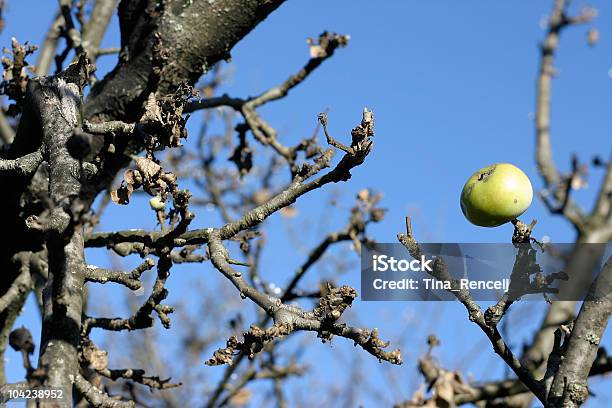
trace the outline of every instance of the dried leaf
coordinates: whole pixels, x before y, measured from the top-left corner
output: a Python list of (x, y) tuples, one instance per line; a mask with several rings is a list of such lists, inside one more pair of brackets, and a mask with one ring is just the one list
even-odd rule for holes
[(177, 180), (177, 176), (173, 173), (169, 172), (165, 172), (160, 176), (162, 180), (169, 184), (176, 184)]
[(92, 367), (96, 370), (102, 370), (107, 368), (108, 364), (108, 359), (107, 352), (103, 350), (96, 350), (91, 353), (89, 361), (90, 361)]
[(133, 190), (126, 185), (122, 184), (118, 189), (110, 192), (111, 199), (114, 203), (122, 205), (126, 205), (129, 203), (129, 199)]
[(138, 186), (142, 183), (142, 176), (140, 172), (137, 170), (129, 169), (124, 172), (124, 180), (126, 183)]
[(90, 364), (93, 369), (98, 370), (105, 370), (108, 366), (108, 356), (106, 351), (97, 348), (97, 346), (90, 340), (86, 340), (83, 345), (82, 350), (82, 355), (85, 360)]
[(192, 86), (181, 84), (175, 93), (158, 99), (154, 93), (149, 94), (145, 107), (145, 111), (140, 121), (145, 127), (146, 132), (152, 136), (151, 141), (151, 148), (155, 148), (156, 144), (169, 147), (176, 147), (181, 146), (180, 139), (188, 137), (185, 127), (187, 118), (183, 118), (183, 109), (186, 102), (197, 95), (197, 93)]
[(143, 157), (137, 157), (135, 160), (138, 168), (146, 180), (149, 181), (153, 180), (161, 171), (161, 166), (150, 159)]
[(157, 101), (154, 93), (150, 93), (147, 100), (145, 104), (145, 111), (141, 119), (141, 122), (162, 122), (161, 108)]

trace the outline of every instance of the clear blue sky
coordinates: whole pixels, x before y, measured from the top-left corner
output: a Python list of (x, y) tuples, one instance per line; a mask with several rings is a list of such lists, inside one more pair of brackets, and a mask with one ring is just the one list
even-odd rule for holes
[[(233, 50), (233, 74), (224, 90), (235, 96), (252, 95), (278, 83), (301, 67), (308, 55), (305, 39), (326, 30), (352, 35), (349, 47), (342, 49), (285, 99), (265, 107), (261, 113), (277, 128), (281, 140), (288, 145), (314, 131), (317, 113), (329, 108), (330, 127), (335, 136), (346, 135), (358, 121), (364, 105), (373, 110), (376, 117), (375, 147), (365, 165), (355, 170), (350, 182), (331, 186), (297, 202), (298, 217), (288, 221), (275, 215), (266, 225), (273, 250), (264, 255), (263, 274), (269, 279), (284, 283), (304, 257), (304, 250), (318, 241), (324, 233), (344, 223), (353, 195), (366, 186), (384, 193), (383, 205), (390, 209), (384, 221), (369, 231), (380, 242), (392, 242), (403, 227), (403, 216), (412, 214), (415, 233), (424, 242), (508, 242), (513, 228), (509, 225), (491, 229), (476, 228), (464, 219), (458, 205), (460, 191), (467, 177), (477, 169), (494, 162), (511, 162), (525, 170), (537, 190), (542, 186), (534, 164), (533, 116), (539, 41), (543, 38), (542, 19), (549, 13), (552, 1), (440, 1), (290, 0)], [(346, 363), (330, 357), (335, 353), (359, 353), (363, 370), (381, 378), (375, 381), (386, 403), (410, 396), (414, 389), (416, 360), (423, 351), (425, 338), (433, 329), (443, 342), (437, 354), (445, 367), (473, 373), (475, 379), (502, 377), (505, 365), (495, 356), (481, 333), (469, 323), (460, 304), (366, 303), (357, 301), (351, 313), (362, 325), (379, 326), (385, 339), (402, 339), (405, 364), (399, 368), (380, 364), (342, 339), (335, 339), (333, 351), (314, 340), (306, 352), (321, 380), (342, 377)], [(595, 153), (608, 158), (611, 146), (612, 66), (612, 7), (604, 1), (592, 1), (599, 13), (595, 23), (602, 37), (596, 47), (586, 46), (587, 25), (564, 31), (557, 66), (560, 72), (553, 89), (552, 137), (556, 162), (563, 171), (568, 169), (571, 152), (588, 162)], [(10, 46), (10, 36), (40, 44), (56, 7), (53, 1), (10, 0), (6, 26), (0, 38), (2, 46)], [(536, 236), (548, 235), (555, 242), (571, 242), (574, 236), (566, 221), (550, 216), (537, 198), (523, 218), (538, 218)], [(106, 215), (101, 229), (154, 227), (152, 216), (141, 217), (146, 203), (137, 201), (128, 207), (114, 207)], [(171, 277), (169, 303), (185, 297), (192, 279), (222, 281), (207, 265), (183, 267)], [(512, 331), (509, 342), (519, 351), (527, 328), (537, 326), (543, 305), (523, 304), (509, 318)], [(602, 172), (593, 170), (588, 188), (575, 196), (589, 209)], [(593, 382), (598, 397), (587, 403), (588, 407), (609, 406), (612, 396), (598, 380)], [(24, 375), (17, 354), (7, 351), (9, 378), (15, 381)], [(124, 303), (118, 290), (105, 287), (93, 289), (93, 300), (117, 297), (118, 311)], [(359, 287), (358, 257), (354, 255), (354, 267), (336, 281)], [(31, 302), (19, 323), (38, 328), (36, 309)], [(290, 225), (302, 232), (303, 247), (298, 248), (285, 238)], [(217, 221), (200, 209), (195, 226), (206, 226)], [(104, 39), (107, 46), (119, 45), (116, 24)], [(92, 252), (89, 262), (102, 265), (109, 262), (104, 253)], [(100, 60), (99, 75), (107, 71), (114, 63), (114, 56)], [(322, 268), (304, 282), (305, 287), (331, 272)], [(340, 194), (342, 206), (332, 209), (326, 207), (332, 194)], [(191, 118), (189, 128), (197, 132), (199, 115)], [(380, 400), (370, 393), (367, 407)], [(290, 383), (295, 391), (301, 388), (299, 380)], [(212, 376), (222, 368), (206, 368)], [(389, 374), (399, 382), (389, 386)], [(318, 222), (325, 215), (327, 223)]]

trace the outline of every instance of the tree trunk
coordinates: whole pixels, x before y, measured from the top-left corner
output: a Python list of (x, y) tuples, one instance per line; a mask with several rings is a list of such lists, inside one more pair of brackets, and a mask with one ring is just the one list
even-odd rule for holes
[(81, 188), (81, 164), (69, 154), (66, 143), (80, 123), (81, 90), (79, 85), (69, 82), (70, 78), (45, 77), (31, 81), (28, 87), (30, 104), (38, 116), (49, 167), (49, 192), (52, 208), (47, 218), (41, 221), (47, 234), (46, 242), (48, 253), (49, 278), (44, 291), (43, 322), (39, 366), (46, 371), (44, 386), (62, 389), (64, 398), (42, 405), (50, 407), (72, 407), (72, 384), (78, 372), (77, 350), (79, 343), (83, 298), (84, 274), (84, 248), (82, 227), (78, 222), (78, 214), (73, 213)]

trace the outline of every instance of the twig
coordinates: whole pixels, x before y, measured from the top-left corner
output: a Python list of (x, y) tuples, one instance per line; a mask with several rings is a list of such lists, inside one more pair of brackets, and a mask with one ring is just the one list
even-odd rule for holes
[(96, 0), (88, 22), (82, 26), (82, 32), (83, 48), (92, 62), (95, 63), (96, 58), (102, 55), (106, 55), (119, 52), (119, 48), (101, 49), (99, 48), (102, 41), (107, 30), (113, 14), (116, 10), (118, 2), (117, 0)]
[(106, 369), (96, 370), (97, 373), (114, 381), (121, 379), (127, 379), (146, 386), (152, 389), (169, 389), (179, 387), (183, 384), (180, 383), (170, 383), (171, 378), (163, 379), (156, 376), (145, 376), (145, 371), (140, 369), (112, 369), (104, 368)]
[(38, 55), (38, 59), (36, 65), (36, 74), (43, 76), (49, 73), (55, 54), (62, 27), (64, 23), (64, 20), (62, 14), (58, 12), (51, 24), (49, 28), (41, 49)]
[(300, 71), (290, 77), (280, 85), (269, 89), (258, 96), (248, 99), (232, 98), (226, 95), (220, 97), (201, 100), (190, 103), (185, 108), (186, 113), (201, 109), (207, 109), (222, 106), (229, 106), (239, 111), (246, 104), (250, 104), (249, 108), (253, 109), (271, 101), (277, 100), (287, 95), (289, 91), (301, 83), (320, 65), (327, 59), (333, 56), (335, 50), (348, 45), (349, 36), (326, 32), (323, 32), (320, 36), (317, 43), (310, 41), (311, 47), (316, 47), (309, 60)]
[(107, 48), (102, 48), (97, 50), (95, 54), (96, 54), (97, 57), (109, 55), (117, 54), (122, 50), (118, 47), (111, 47)]
[(117, 318), (102, 318), (85, 316), (82, 323), (81, 334), (82, 337), (87, 337), (93, 328), (100, 328), (111, 331), (134, 330), (151, 327), (153, 323), (152, 312), (156, 312), (160, 321), (165, 328), (170, 328), (170, 318), (167, 316), (175, 310), (171, 307), (160, 303), (167, 297), (168, 291), (164, 286), (169, 275), (170, 268), (172, 264), (167, 253), (165, 256), (160, 256), (157, 268), (158, 272), (152, 291), (149, 297), (133, 315), (127, 319)]
[(74, 24), (72, 17), (72, 0), (58, 0), (62, 16), (64, 21), (63, 34), (66, 39), (67, 45), (65, 50), (55, 57), (56, 67), (56, 74), (63, 70), (63, 63), (67, 57), (71, 49), (75, 50), (77, 56), (84, 53), (85, 51), (82, 44), (81, 34)]
[(120, 121), (113, 121), (98, 123), (92, 123), (84, 120), (83, 125), (84, 130), (93, 134), (99, 134), (122, 133), (127, 135), (132, 134), (135, 130), (137, 125), (134, 123), (127, 123)]
[(328, 144), (332, 146), (349, 154), (352, 154), (353, 152), (351, 148), (339, 142), (332, 137), (328, 132), (327, 123), (328, 125), (328, 119), (326, 113), (320, 113), (318, 116), (319, 123), (322, 125)]
[(129, 273), (121, 271), (115, 271), (97, 267), (92, 265), (88, 265), (85, 272), (85, 277), (86, 281), (100, 283), (114, 282), (122, 284), (132, 290), (137, 290), (142, 288), (142, 284), (140, 280), (140, 277), (143, 272), (152, 269), (156, 263), (152, 259), (148, 258), (137, 267)]
[(569, 17), (564, 13), (567, 6), (566, 0), (555, 0), (554, 8), (549, 20), (548, 32), (541, 46), (542, 54), (538, 78), (535, 128), (536, 126), (536, 161), (546, 189), (552, 190), (555, 198), (562, 203), (566, 201), (561, 207), (564, 216), (578, 229), (583, 229), (583, 215), (581, 211), (569, 198), (569, 188), (563, 193), (563, 188), (559, 185), (561, 177), (554, 163), (550, 138), (550, 120), (551, 88), (554, 72), (554, 58), (558, 47), (560, 33), (565, 27), (590, 21), (594, 16), (593, 11), (587, 10), (577, 17)]
[[(534, 379), (530, 372), (522, 365), (518, 358), (514, 355), (501, 336), (495, 324), (489, 324), (486, 319), (479, 306), (472, 298), (469, 290), (460, 288), (457, 283), (450, 274), (444, 261), (441, 257), (437, 257), (434, 262), (433, 267), (433, 271), (428, 273), (440, 281), (446, 281), (451, 283), (452, 288), (451, 293), (464, 305), (468, 312), (470, 321), (476, 323), (487, 336), (493, 346), (494, 350), (506, 363), (514, 372), (517, 376), (528, 388), (535, 395), (542, 401), (545, 402), (544, 390), (540, 383)], [(398, 239), (406, 248), (412, 257), (418, 258), (421, 254), (421, 250), (419, 245), (413, 236), (410, 218), (406, 216), (406, 233), (398, 234)]]
[(291, 89), (303, 82), (316, 68), (333, 55), (336, 49), (345, 46), (348, 42), (349, 36), (334, 34), (336, 33), (323, 32), (316, 41), (309, 39), (310, 49), (310, 59), (300, 71), (290, 77), (280, 85), (269, 89), (258, 96), (246, 99), (234, 98), (224, 95), (220, 97), (207, 99), (193, 102), (185, 106), (184, 112), (192, 112), (199, 109), (208, 109), (220, 106), (229, 106), (240, 112), (248, 125), (256, 140), (263, 145), (272, 147), (275, 152), (285, 159), (290, 166), (292, 174), (296, 172), (295, 162), (298, 146), (292, 148), (285, 146), (277, 140), (277, 131), (271, 126), (257, 113), (256, 108), (275, 100), (285, 97)]
[(30, 255), (27, 251), (23, 253), (18, 253), (14, 258), (19, 264), (19, 272), (9, 288), (0, 298), (0, 313), (2, 313), (15, 302), (23, 300), (31, 288), (33, 284), (30, 272)]
[(92, 384), (80, 374), (76, 374), (74, 381), (74, 384), (77, 389), (87, 400), (93, 406), (97, 408), (131, 408), (135, 407), (135, 403), (132, 401), (122, 401), (112, 398)]

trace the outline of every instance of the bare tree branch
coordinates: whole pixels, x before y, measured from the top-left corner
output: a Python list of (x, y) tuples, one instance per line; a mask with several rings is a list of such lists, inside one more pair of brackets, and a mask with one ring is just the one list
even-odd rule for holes
[[(96, 58), (101, 55), (99, 48), (102, 41), (107, 30), (113, 14), (117, 10), (118, 0), (95, 0), (95, 3), (90, 15), (89, 20), (82, 29), (82, 41), (84, 50), (89, 58), (95, 63)], [(117, 52), (115, 49), (113, 52)]]
[(58, 13), (53, 20), (41, 47), (36, 65), (36, 73), (42, 76), (47, 75), (50, 71), (52, 63), (56, 54), (57, 45), (60, 37), (60, 32), (64, 22), (62, 14)]
[(554, 375), (554, 379), (548, 394), (547, 402), (550, 406), (577, 407), (582, 405), (586, 400), (589, 394), (587, 383), (587, 378), (597, 354), (602, 337), (612, 313), (612, 257), (610, 257), (589, 291), (571, 330), (571, 334), (567, 343), (563, 345), (563, 357), (560, 361)]
[(37, 169), (43, 160), (42, 152), (39, 149), (38, 151), (31, 153), (19, 158), (11, 160), (9, 159), (0, 159), (0, 172), (9, 172), (17, 176), (31, 176)]
[(92, 265), (88, 265), (85, 274), (85, 280), (89, 282), (103, 283), (110, 282), (120, 283), (132, 290), (137, 290), (141, 288), (142, 284), (140, 280), (140, 276), (144, 271), (152, 269), (155, 263), (152, 259), (148, 258), (144, 262), (129, 273), (121, 271), (117, 271), (100, 268)]
[(74, 384), (76, 388), (87, 400), (93, 407), (100, 408), (131, 408), (135, 407), (135, 403), (131, 401), (121, 401), (110, 397), (92, 384), (80, 374), (77, 374), (74, 381)]
[[(472, 298), (469, 290), (460, 288), (457, 283), (450, 274), (444, 261), (441, 257), (437, 257), (434, 262), (433, 267), (433, 271), (429, 273), (438, 280), (451, 282), (452, 288), (452, 292), (456, 297), (465, 307), (468, 312), (470, 321), (476, 323), (487, 336), (492, 344), (495, 353), (499, 355), (534, 395), (544, 402), (545, 398), (544, 390), (541, 384), (535, 379), (529, 371), (513, 353), (501, 336), (494, 321), (486, 321), (485, 314), (481, 311), (480, 307)], [(398, 234), (398, 239), (406, 248), (412, 257), (416, 259), (420, 258), (421, 254), (421, 250), (412, 233), (410, 217), (406, 217), (406, 233)]]
[(568, 197), (571, 186), (564, 189), (561, 185), (561, 177), (557, 168), (554, 164), (550, 139), (550, 120), (551, 90), (552, 80), (555, 72), (554, 63), (555, 54), (557, 50), (561, 31), (566, 27), (573, 24), (578, 24), (590, 21), (594, 16), (594, 12), (588, 8), (579, 16), (570, 18), (566, 14), (567, 0), (555, 0), (553, 11), (549, 19), (549, 28), (541, 47), (542, 54), (537, 86), (536, 118), (535, 122), (536, 130), (536, 160), (539, 171), (544, 180), (545, 188), (552, 190), (555, 199), (563, 203), (560, 207), (563, 214), (578, 230), (583, 229), (584, 217), (581, 211)]

